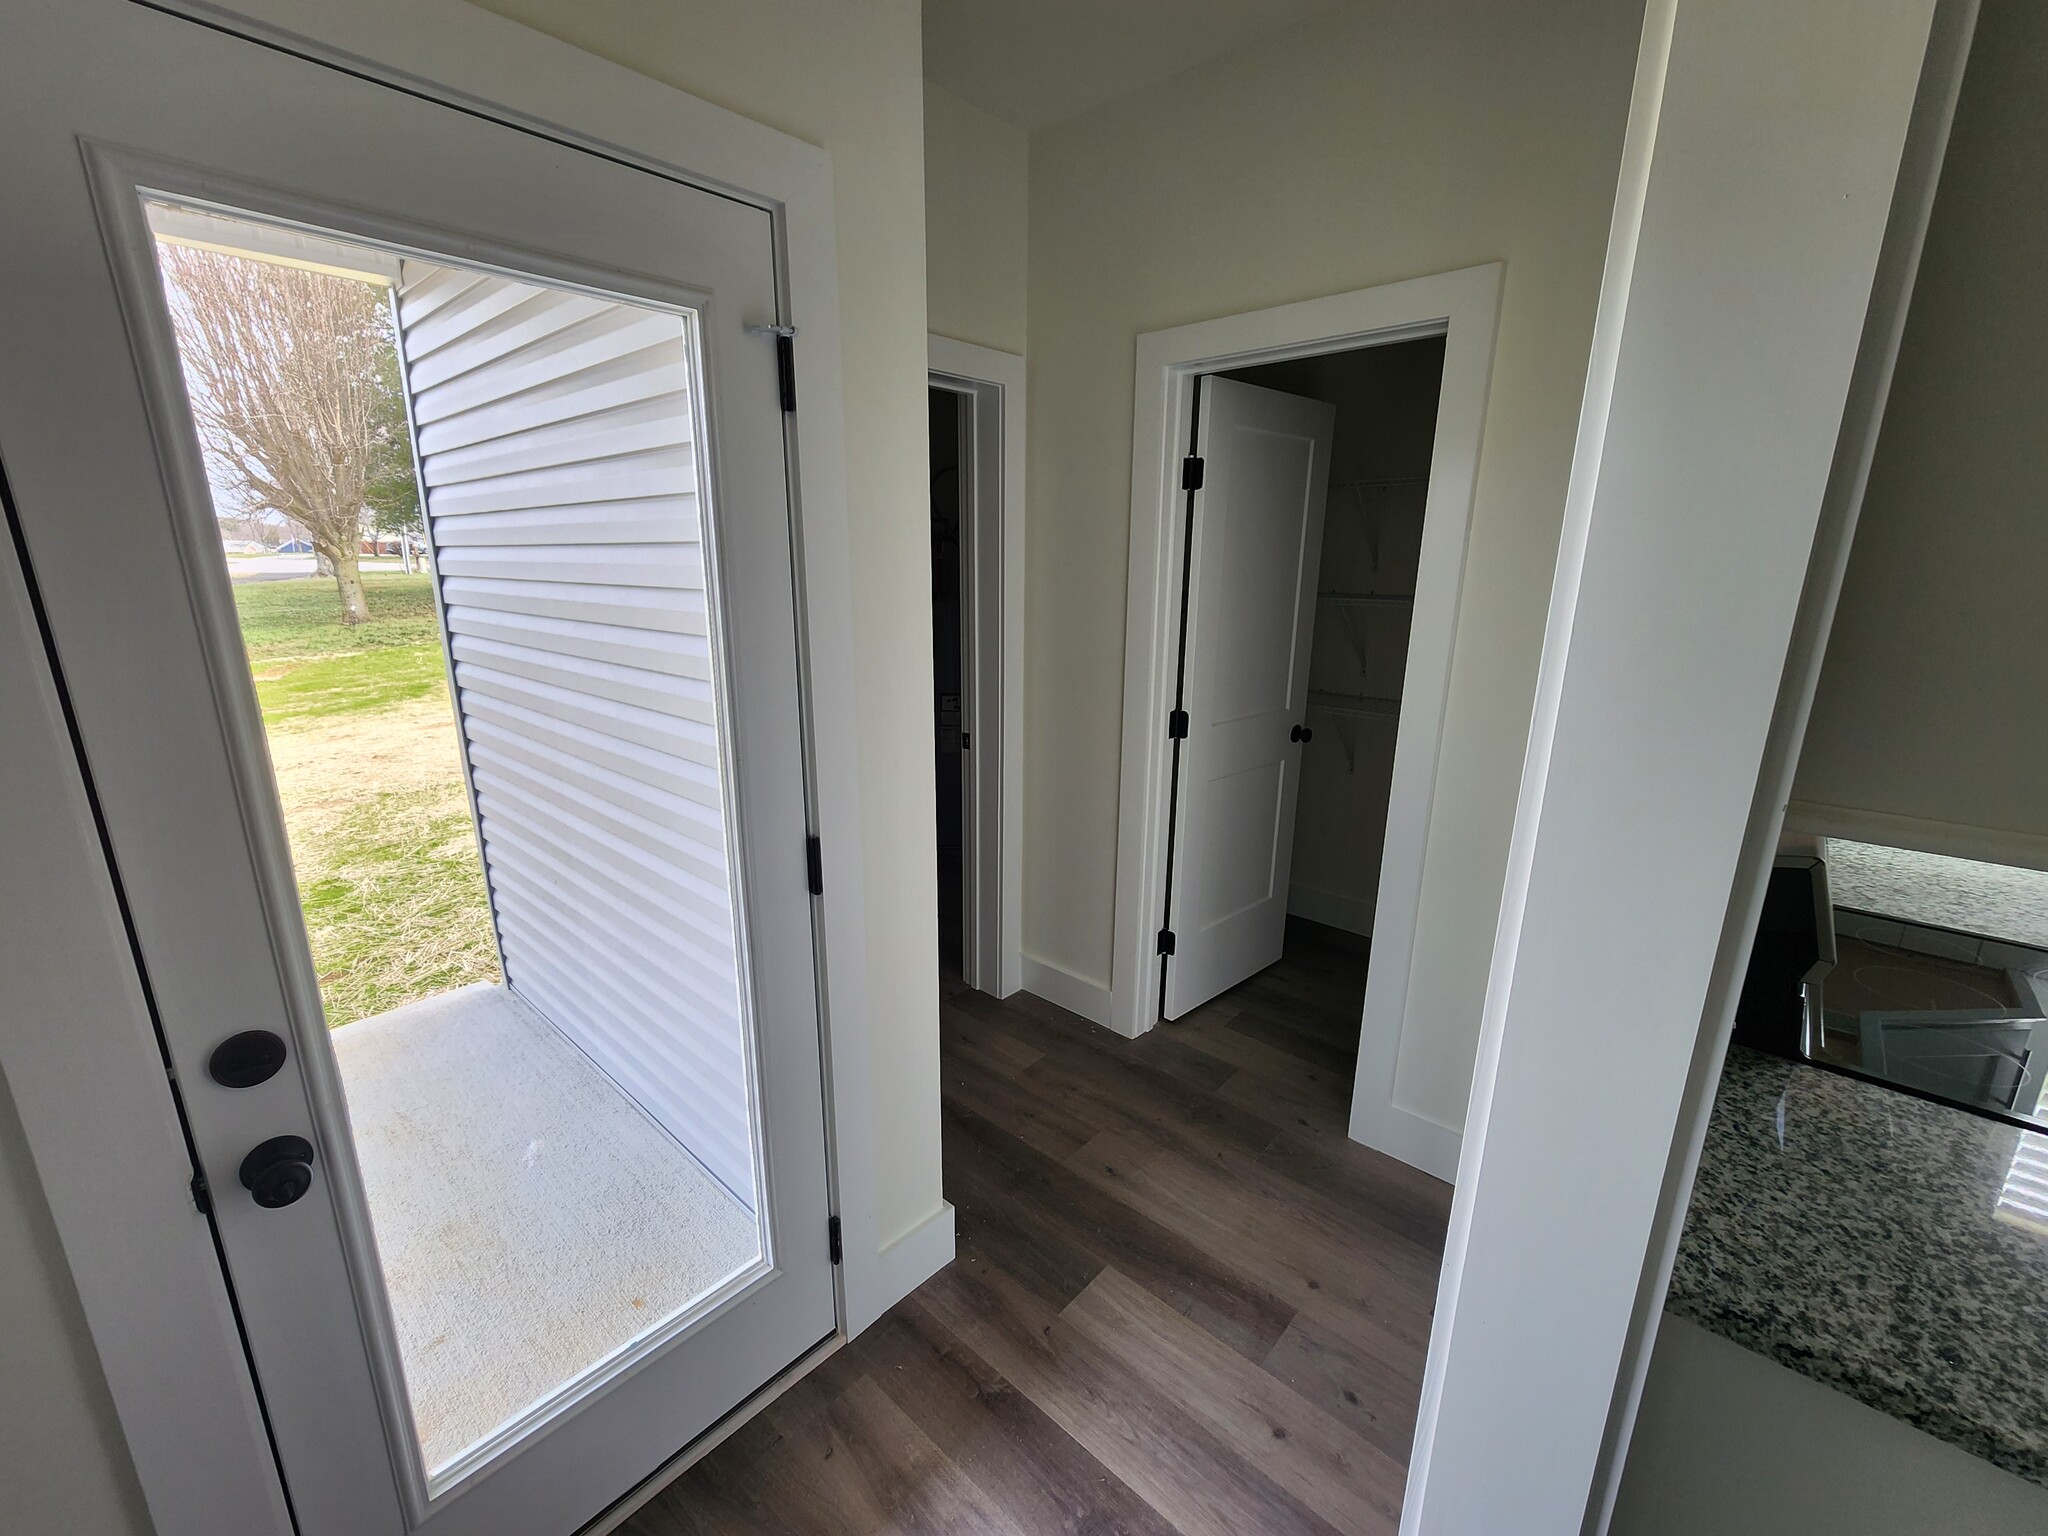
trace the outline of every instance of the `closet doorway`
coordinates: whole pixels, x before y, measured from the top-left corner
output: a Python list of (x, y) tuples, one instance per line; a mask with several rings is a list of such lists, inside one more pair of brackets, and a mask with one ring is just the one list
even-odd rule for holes
[(1455, 1173), (1458, 1133), (1399, 1106), (1396, 1087), (1498, 300), (1500, 268), (1483, 266), (1140, 336), (1112, 1025), (1129, 1036), (1182, 1017), (1306, 947), (1321, 950), (1332, 974), (1366, 975), (1356, 1011), (1352, 1136), (1445, 1179)]
[[(1173, 1021), (1285, 957), (1370, 952), (1444, 355), (1441, 335), (1205, 375), (1198, 380), (1190, 479), (1170, 802), (1173, 810), (1160, 958), (1162, 1017)], [(1363, 969), (1353, 965), (1352, 1013), (1363, 1007)]]

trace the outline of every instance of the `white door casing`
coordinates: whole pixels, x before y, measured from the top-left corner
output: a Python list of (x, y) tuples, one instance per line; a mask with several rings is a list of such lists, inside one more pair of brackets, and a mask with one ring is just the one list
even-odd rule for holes
[[(1035, 987), (1080, 1010), (1095, 997), (1097, 1020), (1130, 1037), (1153, 1027), (1161, 1013), (1161, 969), (1155, 946), (1164, 891), (1171, 755), (1166, 718), (1174, 706), (1185, 512), (1179, 469), (1191, 438), (1196, 381), (1203, 374), (1438, 335), (1445, 336), (1445, 354), (1377, 900), (1350, 1136), (1447, 1179), (1456, 1165), (1458, 1133), (1405, 1108), (1394, 1091), (1400, 1046), (1408, 1022), (1410, 981), (1448, 699), (1503, 277), (1498, 262), (1141, 334), (1137, 346), (1113, 975), (1105, 992), (1036, 960)], [(1072, 984), (1064, 994), (1047, 989), (1063, 978)]]
[[(742, 324), (777, 318), (769, 213), (143, 8), (104, 1), (34, 11), (7, 56), (5, 189), (16, 218), (0, 312), (16, 364), (0, 388), (10, 476), (156, 1000), (302, 1530), (566, 1531), (581, 1523), (833, 1328), (810, 913), (803, 875), (804, 812), (783, 433), (772, 350)], [(736, 594), (726, 618), (744, 701), (735, 711), (748, 919), (778, 961), (758, 968), (764, 1114), (777, 1262), (681, 1350), (647, 1357), (563, 1410), (540, 1441), (427, 1504), (393, 1395), (393, 1357), (331, 1059), (327, 1058), (259, 728), (154, 273), (138, 187), (695, 311), (703, 321), (717, 488), (733, 512), (724, 551)], [(255, 1141), (291, 1131), (320, 1149), (315, 1195), (284, 1211), (257, 1211), (240, 1196), (235, 1164)], [(220, 1090), (202, 1066), (213, 1043), (242, 1027), (278, 1027), (300, 1063), (259, 1090)]]
[(1166, 966), (1163, 1014), (1172, 1020), (1281, 958), (1284, 934), (1316, 585), (1335, 425), (1334, 406), (1220, 377), (1200, 380), (1196, 451), (1204, 472), (1192, 498), (1181, 694), (1189, 720), (1179, 751), (1166, 926), (1174, 935)]

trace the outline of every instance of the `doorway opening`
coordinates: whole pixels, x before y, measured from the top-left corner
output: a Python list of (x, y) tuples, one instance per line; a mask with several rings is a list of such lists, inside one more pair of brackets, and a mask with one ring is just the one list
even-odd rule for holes
[(1022, 760), (1022, 710), (1025, 369), (1021, 356), (936, 336), (929, 337), (928, 406), (933, 647), (932, 694), (940, 967), (947, 984), (1005, 997), (1022, 986)]
[[(1427, 1039), (1405, 1038), (1419, 925), (1502, 274), (1490, 264), (1177, 327), (1138, 337), (1113, 969), (1105, 1023), (1131, 1037), (1197, 1006), (1285, 954), (1289, 916), (1371, 941), (1355, 1075), (1351, 1137), (1445, 1180), (1455, 1177), (1460, 1134), (1404, 1094), (1404, 1066), (1424, 1090), (1435, 1065)], [(1274, 385), (1333, 393), (1339, 370), (1372, 367), (1375, 352), (1415, 368), (1403, 407), (1370, 406), (1336, 471), (1336, 406)], [(1334, 814), (1300, 826), (1308, 845), (1296, 876), (1296, 801), (1303, 792)], [(1326, 523), (1337, 540), (1330, 582), (1319, 581)], [(1405, 446), (1380, 457), (1374, 435), (1396, 433)], [(1386, 788), (1360, 795), (1360, 778), (1378, 772)], [(1236, 502), (1267, 513), (1229, 515)]]
[(966, 765), (973, 738), (965, 723), (968, 642), (965, 627), (971, 620), (969, 565), (963, 472), (970, 456), (964, 436), (971, 428), (972, 398), (935, 384), (928, 389), (930, 472), (930, 528), (938, 937), (941, 974), (943, 981), (967, 983), (973, 911), (973, 885), (968, 822), (972, 791)]
[(1387, 821), (1444, 363), (1445, 337), (1436, 335), (1198, 375), (1189, 452), (1169, 803), (1169, 836), (1160, 961), (1162, 1017), (1176, 1020), (1285, 960), (1290, 975), (1315, 977), (1314, 1000), (1303, 994), (1302, 1026), (1318, 1031), (1327, 1067), (1349, 1077), (1355, 1066)]

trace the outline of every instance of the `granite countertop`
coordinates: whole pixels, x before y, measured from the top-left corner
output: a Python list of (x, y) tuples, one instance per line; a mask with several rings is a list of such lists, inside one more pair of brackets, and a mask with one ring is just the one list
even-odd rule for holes
[(2048, 875), (2041, 871), (1829, 838), (1824, 853), (1833, 902), (1839, 906), (2038, 948), (2048, 948)]
[(1667, 1303), (1670, 1311), (2026, 1478), (2048, 1487), (2048, 1138), (1853, 1078), (1732, 1046), (1713, 1111)]

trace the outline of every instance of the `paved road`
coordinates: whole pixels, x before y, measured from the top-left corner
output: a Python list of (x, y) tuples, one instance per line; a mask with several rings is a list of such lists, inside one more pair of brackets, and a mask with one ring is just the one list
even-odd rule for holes
[[(316, 575), (315, 562), (313, 555), (272, 555), (231, 557), (227, 562), (231, 580), (236, 583), (302, 579)], [(362, 569), (367, 572), (402, 572), (402, 563), (394, 557), (362, 561)]]

